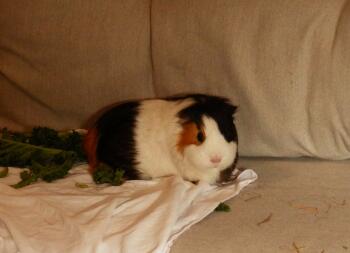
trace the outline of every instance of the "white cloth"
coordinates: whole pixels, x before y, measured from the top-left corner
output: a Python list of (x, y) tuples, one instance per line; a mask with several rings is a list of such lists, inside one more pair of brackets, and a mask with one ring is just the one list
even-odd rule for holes
[[(220, 203), (236, 195), (251, 182), (257, 179), (255, 172), (249, 169), (242, 172), (234, 184), (218, 187), (199, 182), (198, 186), (174, 176), (150, 181), (129, 181), (118, 187), (103, 185), (95, 185), (86, 169), (86, 165), (82, 165), (73, 169), (67, 178), (50, 183), (40, 182), (17, 190), (7, 185), (18, 182), (19, 169), (10, 168), (11, 175), (0, 180), (0, 253), (7, 253), (78, 253), (118, 253), (154, 252), (159, 253), (169, 252), (173, 241), (187, 229), (208, 215)], [(89, 188), (78, 188), (75, 183), (81, 183), (88, 184)]]

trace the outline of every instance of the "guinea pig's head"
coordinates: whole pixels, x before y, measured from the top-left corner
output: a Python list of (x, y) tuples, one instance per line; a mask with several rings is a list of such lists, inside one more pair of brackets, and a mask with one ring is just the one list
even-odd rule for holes
[(204, 95), (198, 97), (194, 97), (195, 102), (188, 107), (179, 112), (178, 116), (180, 117), (182, 128), (177, 145), (178, 150), (182, 153), (184, 159), (195, 168), (203, 170), (217, 169), (220, 171), (229, 167), (235, 162), (237, 153), (238, 138), (233, 116), (237, 108), (224, 98)]

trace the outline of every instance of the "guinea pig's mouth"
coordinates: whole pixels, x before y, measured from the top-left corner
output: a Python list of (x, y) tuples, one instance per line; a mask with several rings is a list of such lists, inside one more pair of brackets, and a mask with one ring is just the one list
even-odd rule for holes
[(214, 164), (216, 165), (211, 165), (210, 164), (209, 169), (214, 170), (219, 170), (220, 171), (225, 169), (225, 167), (221, 164)]

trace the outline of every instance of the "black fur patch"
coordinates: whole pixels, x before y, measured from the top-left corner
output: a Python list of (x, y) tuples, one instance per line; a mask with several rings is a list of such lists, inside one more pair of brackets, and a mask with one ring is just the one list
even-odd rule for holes
[(140, 178), (138, 172), (135, 168), (136, 163), (135, 158), (136, 154), (134, 134), (136, 119), (138, 114), (139, 102), (125, 102), (127, 103), (120, 104), (105, 112), (97, 122), (97, 127), (99, 135), (99, 139), (97, 147), (97, 154), (98, 160), (107, 164), (115, 169), (123, 169), (125, 172), (125, 177), (130, 180)]
[(234, 161), (232, 165), (226, 169), (222, 171), (221, 172), (218, 180), (217, 183), (222, 183), (231, 181), (235, 179), (232, 174), (237, 165), (238, 161), (239, 154), (237, 149), (236, 154), (236, 156)]
[(238, 142), (238, 138), (233, 116), (236, 111), (237, 107), (231, 104), (229, 100), (222, 97), (199, 94), (187, 94), (189, 95), (177, 96), (168, 98), (168, 100), (174, 101), (182, 99), (191, 98), (195, 100), (194, 104), (180, 111), (177, 115), (185, 122), (194, 122), (200, 127), (203, 125), (202, 116), (207, 116), (213, 119), (217, 122), (219, 129), (222, 134), (227, 142), (232, 142), (230, 141)]

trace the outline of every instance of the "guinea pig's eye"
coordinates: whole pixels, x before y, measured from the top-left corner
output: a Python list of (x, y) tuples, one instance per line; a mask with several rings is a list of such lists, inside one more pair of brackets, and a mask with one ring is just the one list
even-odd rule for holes
[(199, 131), (197, 135), (197, 138), (198, 142), (203, 143), (205, 138), (203, 132), (201, 131)]

